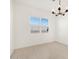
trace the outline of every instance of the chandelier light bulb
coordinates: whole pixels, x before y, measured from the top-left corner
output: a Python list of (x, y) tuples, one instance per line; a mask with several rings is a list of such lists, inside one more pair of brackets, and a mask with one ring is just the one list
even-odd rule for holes
[(54, 9), (51, 10), (54, 11)]
[(52, 14), (55, 14), (54, 9), (52, 9)]
[(61, 7), (59, 4), (58, 7)]

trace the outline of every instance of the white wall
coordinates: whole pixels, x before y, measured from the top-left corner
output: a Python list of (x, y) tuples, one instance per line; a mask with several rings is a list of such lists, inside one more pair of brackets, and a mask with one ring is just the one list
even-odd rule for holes
[[(14, 30), (13, 28), (14, 36), (14, 42), (13, 46), (14, 44), (14, 49), (26, 47), (38, 44), (46, 43), (54, 41), (58, 41), (62, 43), (67, 44), (67, 15), (63, 17), (63, 16), (56, 17), (49, 12), (42, 9), (36, 8), (32, 6), (28, 5), (20, 4), (22, 3), (16, 3), (15, 1), (14, 8), (14, 12), (13, 16), (14, 14), (13, 21), (14, 19), (13, 24), (14, 22), (13, 26)], [(29, 17), (29, 16), (44, 17), (48, 18), (49, 22), (49, 32), (47, 33), (30, 33)]]
[[(14, 43), (15, 41), (14, 45), (15, 49), (29, 46), (43, 43), (50, 42), (55, 40), (55, 17), (50, 14), (49, 13), (49, 12), (44, 11), (40, 9), (32, 7), (33, 6), (30, 6), (26, 5), (28, 6), (21, 4), (17, 3), (15, 7), (15, 11), (14, 14), (15, 12), (14, 16), (15, 14), (14, 21), (14, 25), (15, 29), (14, 27), (15, 33), (15, 39)], [(47, 33), (41, 34), (43, 33), (36, 33), (38, 34), (34, 33), (30, 33), (30, 31), (29, 18), (28, 20), (29, 16), (43, 17), (44, 17), (48, 18), (49, 22), (49, 32)]]
[(11, 38), (10, 43), (10, 54), (11, 56), (14, 50), (13, 44), (13, 40)]
[(68, 18), (67, 13), (64, 17), (62, 16), (58, 16), (56, 19), (56, 40), (62, 43), (67, 44), (68, 44)]
[(11, 0), (11, 4), (10, 7), (11, 5), (10, 11), (11, 9), (10, 14), (10, 54), (11, 56), (14, 50), (14, 4), (13, 0)]

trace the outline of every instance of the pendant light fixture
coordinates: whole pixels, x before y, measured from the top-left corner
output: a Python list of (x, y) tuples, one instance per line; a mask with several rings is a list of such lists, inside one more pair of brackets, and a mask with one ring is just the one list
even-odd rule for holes
[[(59, 2), (58, 13), (57, 13), (54, 11), (52, 11), (52, 14), (56, 15), (54, 16), (59, 16), (60, 15), (65, 16), (65, 13), (69, 12), (68, 11), (68, 9), (67, 9), (63, 12), (61, 12), (61, 0), (59, 0)], [(53, 1), (54, 1), (55, 0), (53, 0)]]

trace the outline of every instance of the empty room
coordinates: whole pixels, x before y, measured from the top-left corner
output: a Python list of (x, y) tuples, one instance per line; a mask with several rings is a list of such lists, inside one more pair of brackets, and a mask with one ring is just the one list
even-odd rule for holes
[(11, 0), (11, 30), (10, 47), (10, 59), (68, 59), (68, 0)]

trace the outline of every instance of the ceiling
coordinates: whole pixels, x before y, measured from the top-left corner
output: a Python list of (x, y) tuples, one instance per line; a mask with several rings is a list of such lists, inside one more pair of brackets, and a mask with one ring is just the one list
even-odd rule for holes
[[(26, 5), (29, 5), (33, 7), (38, 8), (49, 11), (52, 11), (52, 9), (57, 10), (58, 6), (58, 1), (60, 0), (51, 1), (53, 0), (15, 0), (17, 4), (18, 3)], [(68, 5), (68, 0), (61, 0), (61, 2), (62, 10), (66, 9)]]

